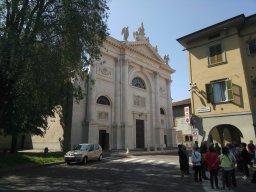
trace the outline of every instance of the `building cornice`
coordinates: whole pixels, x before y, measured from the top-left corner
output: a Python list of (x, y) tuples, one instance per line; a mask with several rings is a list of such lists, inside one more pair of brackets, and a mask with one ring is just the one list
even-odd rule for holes
[(213, 34), (224, 30), (233, 27), (237, 27), (239, 30), (244, 24), (246, 19), (249, 18), (256, 16), (254, 15), (250, 16), (246, 18), (243, 13), (240, 15), (236, 16), (226, 20), (210, 26), (202, 29), (198, 31), (192, 33), (177, 39), (177, 40), (181, 45), (187, 49), (191, 41), (194, 41), (201, 38), (206, 37)]

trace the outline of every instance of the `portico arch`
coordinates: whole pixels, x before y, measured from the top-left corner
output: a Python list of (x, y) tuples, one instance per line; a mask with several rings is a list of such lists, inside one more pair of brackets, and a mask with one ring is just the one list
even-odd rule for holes
[(222, 125), (218, 125), (214, 127), (213, 127), (209, 133), (209, 142), (214, 143), (216, 142), (221, 144), (221, 146), (225, 146), (228, 143), (233, 143), (233, 144), (237, 143), (241, 143), (241, 139), (243, 136), (242, 132), (238, 128), (233, 125), (227, 124), (220, 124)]

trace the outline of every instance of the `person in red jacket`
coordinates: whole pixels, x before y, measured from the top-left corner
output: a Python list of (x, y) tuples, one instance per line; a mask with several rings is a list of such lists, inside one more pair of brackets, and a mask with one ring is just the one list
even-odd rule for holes
[(209, 146), (209, 150), (207, 152), (205, 156), (205, 160), (207, 164), (208, 171), (210, 172), (210, 178), (211, 188), (214, 189), (213, 181), (215, 181), (215, 185), (216, 189), (219, 189), (218, 182), (218, 173), (220, 162), (218, 155), (215, 150), (213, 146), (211, 146), (213, 145)]

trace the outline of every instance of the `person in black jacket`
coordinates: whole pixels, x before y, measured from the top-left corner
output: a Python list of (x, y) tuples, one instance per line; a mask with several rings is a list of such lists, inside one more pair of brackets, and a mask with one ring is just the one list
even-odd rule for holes
[(180, 164), (181, 175), (183, 178), (185, 174), (189, 174), (189, 157), (185, 146), (181, 144), (179, 144), (178, 147), (179, 162)]
[(248, 151), (247, 150), (247, 144), (245, 143), (241, 143), (242, 147), (241, 156), (241, 163), (243, 171), (244, 174), (243, 179), (247, 179), (250, 175), (249, 174), (249, 170), (248, 165), (251, 161), (251, 157)]
[(253, 164), (255, 160), (255, 148), (256, 148), (254, 144), (253, 145), (253, 140), (250, 140), (249, 144), (248, 145), (248, 152), (250, 153), (251, 157), (251, 159), (250, 166), (253, 167)]
[(201, 170), (202, 178), (206, 180), (210, 180), (209, 179), (206, 175), (206, 168), (207, 170), (206, 165), (205, 157), (207, 150), (207, 141), (203, 141), (201, 144), (200, 148), (200, 152), (202, 157), (201, 166)]

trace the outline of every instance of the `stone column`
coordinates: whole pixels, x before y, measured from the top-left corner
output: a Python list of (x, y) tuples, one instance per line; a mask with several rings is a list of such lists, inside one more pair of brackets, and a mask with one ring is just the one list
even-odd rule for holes
[(114, 148), (118, 149), (120, 145), (120, 139), (121, 135), (120, 130), (121, 110), (120, 100), (121, 94), (121, 84), (120, 86), (121, 81), (120, 76), (121, 78), (121, 72), (120, 74), (121, 69), (120, 64), (121, 60), (119, 59), (118, 58), (115, 62), (115, 98), (114, 103), (113, 101), (115, 107), (114, 108), (114, 118), (113, 133), (113, 148)]
[(97, 116), (96, 111), (96, 104), (95, 85), (92, 85), (91, 80), (94, 80), (96, 76), (96, 68), (97, 64), (93, 65), (95, 66), (91, 66), (91, 71), (89, 75), (89, 81), (87, 85), (89, 85), (88, 90), (87, 88), (88, 94), (89, 96), (87, 100), (88, 102), (86, 108), (87, 106), (87, 119), (85, 125), (83, 128), (82, 141), (85, 142), (90, 142), (90, 135), (93, 130), (92, 125), (95, 124)]
[[(96, 97), (95, 89), (95, 85), (91, 85), (93, 84), (90, 82), (88, 83), (90, 84), (89, 91), (89, 114), (88, 112), (89, 118), (89, 123), (92, 124), (90, 123), (95, 123), (97, 115), (96, 112), (96, 99), (98, 99), (94, 97)], [(90, 80), (95, 80), (96, 74), (96, 72), (97, 64), (93, 65), (95, 66), (91, 66), (91, 69)]]
[(168, 123), (167, 126), (167, 145), (173, 147), (176, 145), (176, 131), (173, 127), (173, 112), (172, 107), (171, 90), (171, 84), (172, 80), (171, 79), (167, 79), (169, 80), (166, 80), (167, 88), (168, 91), (167, 92), (167, 123)]
[(127, 117), (127, 107), (128, 109), (127, 102), (127, 98), (128, 80), (128, 62), (127, 60), (123, 60), (122, 73), (122, 104), (121, 110), (122, 116), (122, 120), (121, 137), (121, 143), (123, 147), (128, 147), (124, 145), (126, 145), (125, 136), (125, 130), (128, 126)]
[(160, 113), (159, 96), (159, 74), (158, 71), (155, 75), (155, 126), (154, 130), (155, 134), (155, 145), (160, 144), (160, 129), (159, 131), (160, 125)]
[(171, 92), (170, 85), (171, 87), (171, 81), (172, 83), (171, 79), (167, 79), (166, 81), (167, 87), (167, 128), (173, 128), (173, 122), (172, 107)]

